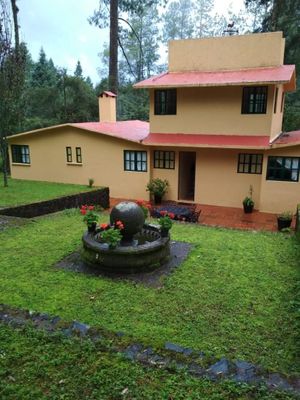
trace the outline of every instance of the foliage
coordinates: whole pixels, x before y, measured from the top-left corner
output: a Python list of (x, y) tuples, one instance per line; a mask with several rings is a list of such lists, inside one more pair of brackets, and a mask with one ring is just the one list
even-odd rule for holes
[(282, 213), (278, 215), (278, 219), (279, 218), (283, 220), (291, 221), (293, 217), (293, 213), (290, 211), (286, 211), (282, 212)]
[[(9, 179), (9, 187), (7, 188), (0, 187), (0, 207), (14, 206), (36, 202), (51, 199), (62, 196), (81, 192), (85, 192), (89, 190), (86, 185), (81, 185), (57, 183), (13, 179)], [(0, 179), (3, 177), (0, 173)]]
[(147, 202), (143, 200), (137, 200), (136, 203), (142, 210), (144, 214), (145, 220), (148, 218), (149, 210), (149, 206)]
[(154, 178), (149, 181), (146, 187), (146, 190), (150, 192), (152, 194), (161, 197), (163, 197), (165, 193), (166, 193), (168, 189), (169, 183), (166, 179), (164, 180), (163, 180), (159, 178)]
[[(39, 218), (21, 227), (8, 229), (0, 233), (1, 248), (0, 257), (1, 272), (0, 289), (0, 302), (27, 309), (47, 312), (71, 321), (75, 319), (91, 325), (101, 326), (109, 330), (125, 332), (135, 340), (154, 346), (162, 346), (168, 341), (203, 351), (209, 360), (210, 355), (246, 360), (280, 372), (291, 374), (300, 372), (297, 356), (299, 341), (298, 308), (294, 306), (297, 297), (298, 268), (300, 245), (292, 236), (285, 236), (275, 233), (252, 232), (210, 228), (193, 224), (179, 223), (172, 226), (172, 239), (191, 243), (193, 248), (185, 262), (161, 282), (163, 286), (158, 290), (139, 284), (86, 275), (55, 268), (56, 263), (79, 248), (81, 244), (82, 225), (77, 213), (63, 212), (50, 217)], [(108, 215), (102, 214), (99, 221), (105, 222)], [(64, 232), (63, 238), (57, 232)]]
[(166, 211), (162, 211), (160, 212), (161, 216), (158, 220), (159, 226), (160, 224), (161, 229), (168, 230), (169, 230), (172, 228), (173, 222), (174, 217), (175, 217), (173, 213), (169, 213)]
[(114, 248), (118, 245), (122, 238), (122, 234), (121, 231), (123, 228), (122, 229), (120, 225), (117, 225), (120, 227), (110, 227), (106, 228), (101, 232), (100, 236), (100, 240), (103, 241), (108, 244), (110, 248)]
[(190, 0), (177, 0), (169, 3), (169, 4), (164, 16), (164, 26), (163, 37), (166, 42), (170, 40), (191, 38), (194, 32), (193, 15), (193, 2)]
[(86, 226), (90, 227), (97, 222), (99, 218), (98, 214), (95, 213), (94, 210), (95, 207), (92, 205), (82, 205), (80, 209), (80, 213), (84, 216), (83, 219), (83, 221), (88, 225)]
[(93, 178), (89, 178), (88, 181), (88, 185), (91, 189), (93, 187), (94, 183), (94, 179)]
[(248, 197), (245, 197), (243, 201), (243, 205), (247, 206), (248, 207), (252, 207), (254, 206), (254, 202), (252, 198), (247, 196)]

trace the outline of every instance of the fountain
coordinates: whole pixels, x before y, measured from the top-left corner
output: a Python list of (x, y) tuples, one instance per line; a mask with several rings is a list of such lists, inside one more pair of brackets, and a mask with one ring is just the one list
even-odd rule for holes
[(117, 221), (121, 221), (124, 226), (122, 230), (122, 239), (119, 244), (114, 248), (110, 248), (108, 244), (101, 242), (101, 231), (90, 232), (86, 231), (82, 238), (83, 244), (83, 248), (81, 256), (86, 263), (104, 272), (127, 273), (135, 273), (145, 271), (150, 271), (158, 268), (167, 261), (170, 255), (170, 236), (163, 237), (158, 226), (150, 224), (145, 224), (145, 218), (142, 209), (135, 202), (121, 202), (112, 209), (110, 216), (110, 224), (114, 225)]

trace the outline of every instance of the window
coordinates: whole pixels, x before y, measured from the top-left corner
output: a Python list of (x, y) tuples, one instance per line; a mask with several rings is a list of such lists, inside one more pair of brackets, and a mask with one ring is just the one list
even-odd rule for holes
[(176, 111), (177, 95), (176, 89), (168, 89), (166, 90), (155, 90), (155, 107), (154, 111), (155, 115), (176, 115)]
[(154, 168), (169, 169), (174, 169), (175, 167), (175, 152), (173, 151), (154, 151)]
[(243, 89), (242, 110), (242, 114), (265, 114), (267, 107), (267, 96), (268, 90), (267, 86), (254, 87), (248, 86), (250, 87), (244, 87)]
[(66, 152), (67, 162), (71, 163), (72, 161), (72, 148), (70, 147), (66, 147)]
[(76, 147), (76, 162), (78, 163), (82, 163), (82, 160), (81, 147)]
[(11, 145), (12, 157), (12, 162), (15, 163), (30, 164), (30, 160), (29, 147), (28, 145)]
[(269, 156), (268, 161), (267, 174), (266, 179), (269, 180), (284, 181), (288, 181), (297, 182), (299, 179), (299, 173), (300, 157), (289, 157)]
[(278, 112), (277, 111), (277, 106), (278, 92), (278, 88), (276, 88), (275, 92), (274, 107), (274, 113)]
[(124, 153), (124, 170), (127, 171), (131, 171), (146, 172), (147, 170), (147, 152), (145, 151), (135, 151), (125, 150)]
[(262, 174), (262, 169), (263, 155), (261, 154), (250, 154), (240, 153), (238, 159), (238, 173)]

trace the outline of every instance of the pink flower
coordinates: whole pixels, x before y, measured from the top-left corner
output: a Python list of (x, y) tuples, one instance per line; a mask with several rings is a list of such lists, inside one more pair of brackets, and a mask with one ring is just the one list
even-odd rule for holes
[(169, 215), (170, 219), (174, 219), (175, 218), (175, 214), (173, 213), (168, 213), (168, 217)]
[(93, 211), (94, 210), (94, 206), (92, 205), (88, 206), (87, 207), (89, 211)]

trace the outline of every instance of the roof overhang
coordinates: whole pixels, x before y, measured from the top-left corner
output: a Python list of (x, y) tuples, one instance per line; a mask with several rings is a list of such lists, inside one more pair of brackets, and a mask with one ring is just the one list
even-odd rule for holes
[(272, 84), (284, 84), (285, 91), (292, 91), (296, 89), (295, 69), (295, 65), (283, 65), (275, 67), (245, 69), (241, 70), (209, 71), (170, 72), (168, 72), (149, 78), (134, 85), (135, 89), (144, 88), (168, 88), (191, 87), (203, 87), (226, 86), (230, 86)]
[(298, 131), (284, 132), (272, 142), (272, 148), (299, 146), (300, 146), (300, 130)]

